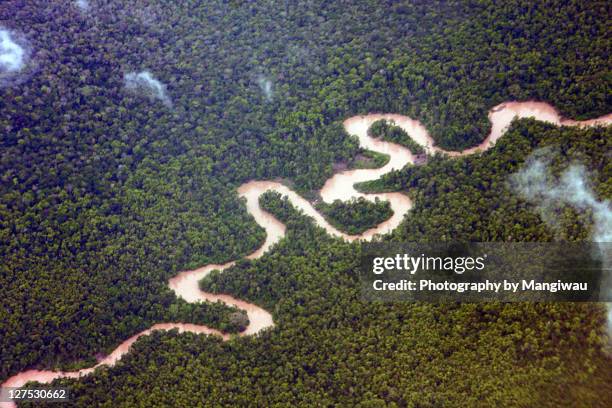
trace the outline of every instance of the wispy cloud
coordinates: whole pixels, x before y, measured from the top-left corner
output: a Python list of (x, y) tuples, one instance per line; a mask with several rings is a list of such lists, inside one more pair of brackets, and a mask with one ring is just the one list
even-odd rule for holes
[(148, 71), (142, 71), (138, 73), (132, 72), (125, 74), (124, 79), (125, 85), (128, 90), (145, 94), (152, 99), (156, 99), (162, 101), (166, 106), (171, 107), (172, 103), (166, 92), (166, 86), (158, 80)]
[[(550, 170), (550, 163), (552, 159), (552, 151), (548, 149), (538, 149), (527, 160), (525, 166), (518, 172), (512, 175), (510, 179), (510, 187), (525, 199), (535, 205), (542, 218), (553, 230), (558, 231), (560, 227), (556, 209), (563, 205), (569, 205), (581, 211), (590, 211), (593, 218), (593, 225), (591, 235), (591, 241), (601, 243), (612, 243), (612, 207), (609, 200), (598, 200), (588, 181), (590, 177), (585, 167), (577, 163), (570, 164), (566, 170), (562, 172), (559, 178), (554, 178)], [(603, 286), (607, 290), (612, 290), (612, 284), (609, 280), (610, 270), (612, 266), (612, 260), (604, 247), (598, 254), (602, 259), (605, 270)], [(608, 303), (607, 323), (608, 333), (612, 338), (612, 304)]]
[(0, 71), (11, 73), (18, 72), (24, 67), (26, 55), (25, 49), (16, 42), (10, 32), (4, 29), (0, 29)]

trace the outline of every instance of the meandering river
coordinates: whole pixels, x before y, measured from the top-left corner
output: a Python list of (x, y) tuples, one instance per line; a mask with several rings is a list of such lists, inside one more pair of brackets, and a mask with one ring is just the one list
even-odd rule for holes
[[(264, 192), (272, 190), (289, 197), (292, 204), (311, 217), (330, 234), (348, 240), (371, 240), (374, 235), (388, 233), (397, 227), (411, 207), (410, 199), (401, 193), (362, 194), (353, 188), (355, 183), (376, 179), (395, 169), (399, 169), (414, 162), (414, 157), (409, 150), (401, 146), (369, 137), (366, 132), (372, 123), (380, 119), (391, 119), (429, 152), (441, 151), (453, 156), (465, 155), (488, 149), (502, 136), (513, 119), (530, 117), (562, 126), (585, 126), (608, 125), (612, 123), (612, 114), (586, 121), (576, 121), (562, 118), (551, 105), (541, 102), (506, 102), (495, 107), (489, 111), (489, 118), (492, 124), (492, 131), (481, 144), (460, 152), (447, 152), (435, 146), (433, 140), (420, 122), (405, 116), (393, 114), (373, 114), (351, 117), (343, 123), (349, 133), (358, 136), (361, 147), (389, 155), (391, 160), (383, 167), (376, 169), (361, 169), (344, 171), (336, 174), (328, 180), (320, 191), (321, 198), (327, 202), (363, 197), (373, 201), (376, 197), (390, 202), (393, 212), (393, 217), (359, 235), (348, 235), (330, 225), (311, 203), (284, 185), (271, 181), (249, 181), (238, 188), (238, 195), (246, 199), (247, 210), (266, 231), (266, 239), (263, 245), (246, 258), (253, 259), (260, 257), (285, 235), (285, 225), (270, 214), (260, 208), (258, 199)], [(232, 266), (234, 262), (219, 265), (207, 265), (195, 270), (185, 271), (170, 279), (169, 286), (177, 295), (189, 302), (219, 301), (246, 311), (250, 323), (241, 336), (253, 335), (274, 325), (271, 313), (257, 306), (228, 295), (202, 292), (197, 282), (214, 270), (223, 270)], [(1, 387), (20, 387), (30, 381), (48, 383), (57, 378), (76, 378), (90, 374), (98, 367), (103, 365), (112, 366), (128, 352), (135, 341), (155, 330), (168, 330), (175, 329), (200, 334), (216, 335), (228, 341), (229, 335), (203, 325), (180, 323), (161, 323), (134, 335), (120, 344), (111, 354), (102, 359), (93, 367), (72, 372), (28, 370), (11, 377), (3, 383)], [(14, 407), (15, 403), (0, 403), (0, 407)]]

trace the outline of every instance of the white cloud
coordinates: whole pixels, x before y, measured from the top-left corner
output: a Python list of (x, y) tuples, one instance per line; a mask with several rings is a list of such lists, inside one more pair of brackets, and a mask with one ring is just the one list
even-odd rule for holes
[[(602, 243), (598, 254), (602, 259), (605, 273), (602, 283), (603, 290), (611, 291), (610, 272), (612, 261), (604, 243), (612, 243), (612, 207), (608, 200), (598, 200), (593, 190), (588, 184), (589, 176), (584, 166), (579, 164), (571, 164), (556, 181), (553, 177), (549, 169), (551, 158), (551, 150), (541, 149), (534, 152), (528, 159), (525, 166), (517, 173), (512, 175), (510, 181), (510, 186), (524, 198), (536, 206), (543, 220), (554, 230), (559, 230), (558, 218), (554, 210), (561, 205), (570, 205), (579, 210), (592, 212), (593, 226), (591, 237), (592, 242)], [(612, 303), (607, 303), (607, 326), (608, 334), (612, 339)]]
[(273, 90), (273, 84), (271, 80), (263, 76), (260, 76), (257, 81), (260, 88), (264, 94), (264, 97), (265, 95), (267, 101), (272, 101), (274, 95)]
[(24, 67), (26, 54), (24, 48), (17, 44), (9, 31), (0, 28), (0, 72), (5, 72), (12, 73), (20, 71)]
[(132, 72), (125, 74), (124, 79), (125, 85), (127, 89), (136, 92), (142, 92), (150, 97), (150, 98), (162, 101), (167, 107), (172, 105), (171, 101), (166, 92), (166, 86), (156, 79), (153, 76), (149, 71), (142, 71), (138, 73)]
[(89, 8), (89, 1), (87, 0), (76, 0), (75, 3), (77, 7), (84, 11), (88, 10)]

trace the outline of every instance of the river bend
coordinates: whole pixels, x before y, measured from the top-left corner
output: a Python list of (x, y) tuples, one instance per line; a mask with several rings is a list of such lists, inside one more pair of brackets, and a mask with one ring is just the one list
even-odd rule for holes
[[(492, 126), (491, 132), (481, 144), (460, 152), (444, 150), (436, 146), (425, 128), (419, 121), (398, 114), (373, 114), (351, 117), (344, 122), (345, 129), (351, 134), (357, 136), (361, 147), (391, 156), (389, 162), (382, 168), (349, 170), (337, 173), (327, 180), (320, 192), (321, 198), (326, 202), (362, 197), (372, 201), (376, 198), (389, 201), (393, 212), (391, 218), (359, 235), (348, 235), (331, 226), (311, 203), (284, 185), (273, 181), (249, 181), (238, 188), (238, 195), (246, 199), (247, 210), (266, 231), (265, 243), (246, 258), (251, 259), (259, 258), (285, 235), (285, 225), (259, 207), (259, 197), (265, 192), (271, 190), (289, 197), (291, 203), (313, 219), (331, 235), (350, 241), (357, 240), (370, 240), (377, 234), (387, 234), (397, 227), (411, 207), (411, 200), (402, 193), (363, 194), (353, 188), (354, 183), (374, 180), (391, 171), (399, 169), (414, 162), (414, 157), (408, 149), (396, 144), (369, 137), (367, 131), (371, 124), (380, 119), (393, 120), (430, 154), (438, 151), (453, 156), (465, 155), (487, 150), (502, 136), (513, 119), (531, 117), (560, 126), (606, 126), (612, 124), (612, 114), (586, 121), (577, 121), (562, 118), (552, 106), (544, 102), (505, 102), (490, 110), (488, 116)], [(233, 266), (235, 261), (219, 265), (211, 264), (194, 270), (181, 272), (169, 280), (169, 286), (176, 294), (188, 302), (219, 301), (246, 311), (250, 325), (239, 335), (244, 336), (253, 335), (274, 325), (271, 313), (258, 306), (228, 295), (203, 292), (199, 289), (198, 282), (213, 270), (223, 270)], [(102, 365), (112, 366), (126, 354), (135, 341), (155, 330), (166, 330), (177, 329), (182, 332), (220, 336), (224, 340), (229, 340), (229, 335), (203, 325), (183, 323), (160, 323), (132, 336), (123, 342), (110, 354), (102, 359), (93, 367), (71, 372), (35, 370), (27, 370), (10, 377), (3, 383), (1, 387), (20, 387), (30, 381), (48, 383), (58, 378), (78, 378), (89, 374)], [(3, 408), (15, 407), (15, 403), (0, 403)]]

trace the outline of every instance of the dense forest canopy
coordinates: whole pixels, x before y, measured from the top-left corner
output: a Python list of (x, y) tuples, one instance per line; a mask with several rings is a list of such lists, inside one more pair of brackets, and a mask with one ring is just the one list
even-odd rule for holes
[(367, 230), (376, 226), (382, 222), (388, 219), (393, 215), (393, 211), (390, 206), (389, 202), (376, 198), (374, 202), (368, 200), (363, 197), (345, 202), (337, 200), (330, 204), (323, 202), (318, 203), (315, 207), (333, 226), (346, 233), (353, 235), (360, 234)]
[[(341, 124), (346, 117), (371, 112), (401, 113), (421, 121), (443, 148), (459, 149), (477, 144), (489, 131), (486, 111), (504, 100), (543, 100), (555, 105), (563, 115), (581, 120), (612, 112), (609, 21), (612, 5), (605, 1), (286, 1), (282, 2), (103, 0), (85, 2), (4, 0), (0, 4), (0, 27), (27, 51), (24, 70), (0, 78), (0, 381), (29, 367), (62, 368), (90, 365), (97, 353), (107, 352), (126, 338), (158, 321), (199, 322), (231, 332), (241, 329), (232, 323), (233, 309), (221, 304), (192, 305), (177, 299), (165, 284), (176, 272), (208, 263), (235, 260), (257, 248), (265, 238), (234, 189), (247, 179), (287, 178), (305, 196), (323, 185), (337, 162), (350, 162), (359, 150), (356, 140), (345, 133)], [(288, 224), (288, 236), (269, 255), (211, 277), (202, 285), (261, 304), (273, 313), (278, 327), (263, 336), (224, 343), (199, 335), (158, 334), (141, 340), (122, 363), (78, 382), (71, 382), (76, 406), (189, 405), (309, 404), (425, 406), (571, 406), (575, 401), (604, 406), (610, 399), (610, 362), (600, 352), (603, 311), (595, 305), (382, 305), (359, 302), (353, 270), (359, 246), (330, 238), (278, 197), (267, 197), (266, 206)], [(452, 161), (439, 157), (424, 166), (404, 169), (366, 187), (407, 192), (415, 199), (415, 208), (388, 240), (547, 240), (555, 238), (532, 208), (506, 188), (505, 179), (538, 145), (555, 145), (568, 160), (581, 160), (596, 174), (595, 187), (600, 198), (610, 198), (610, 129), (561, 129), (523, 120), (494, 149), (481, 156)], [(588, 239), (589, 219), (574, 226), (575, 211), (566, 209), (566, 239)]]
[(382, 119), (373, 123), (368, 130), (368, 134), (372, 137), (379, 138), (383, 140), (399, 144), (408, 148), (414, 155), (425, 154), (425, 149), (411, 138), (409, 134), (400, 127), (396, 125), (393, 120), (389, 121)]

